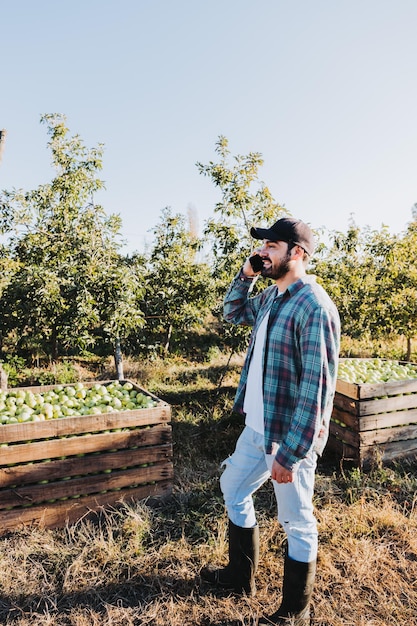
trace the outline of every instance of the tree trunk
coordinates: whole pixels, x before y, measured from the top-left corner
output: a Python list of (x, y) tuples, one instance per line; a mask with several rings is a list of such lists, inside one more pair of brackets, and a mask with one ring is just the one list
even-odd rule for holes
[(122, 353), (121, 348), (120, 338), (116, 338), (115, 342), (114, 355), (116, 374), (117, 380), (124, 380), (123, 365)]
[(5, 145), (5, 141), (7, 132), (5, 129), (1, 129), (3, 130), (0, 130), (0, 163), (1, 163), (3, 155)]
[(407, 354), (406, 359), (409, 363), (411, 360), (411, 350), (412, 346), (411, 344), (412, 340), (411, 337), (407, 337)]
[(167, 333), (167, 337), (166, 342), (164, 347), (164, 351), (165, 355), (167, 355), (169, 351), (170, 342), (172, 334), (172, 330), (173, 330), (172, 324), (170, 324)]
[(7, 374), (2, 367), (0, 363), (0, 389), (3, 391), (7, 390), (8, 380)]
[(51, 361), (55, 363), (58, 359), (58, 344), (57, 333), (56, 328), (53, 328), (51, 334)]

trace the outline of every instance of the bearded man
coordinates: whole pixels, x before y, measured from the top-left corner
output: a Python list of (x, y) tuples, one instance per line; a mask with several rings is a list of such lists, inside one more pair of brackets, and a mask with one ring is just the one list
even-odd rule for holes
[[(220, 483), (229, 520), (229, 563), (223, 568), (203, 567), (201, 577), (212, 584), (232, 592), (252, 595), (256, 592), (255, 577), (259, 556), (259, 532), (252, 495), (267, 479), (272, 479), (277, 505), (278, 519), (286, 534), (286, 544), (281, 604), (274, 614), (258, 618), (258, 626), (293, 624), (300, 626), (310, 624), (310, 604), (316, 572), (318, 541), (317, 523), (313, 507), (314, 480), (318, 456), (322, 454), (327, 440), (335, 390), (340, 342), (340, 321), (337, 309), (323, 288), (305, 271), (315, 246), (314, 236), (308, 225), (297, 219), (281, 218), (269, 228), (251, 228), (251, 235), (263, 243), (244, 263), (239, 273), (232, 282), (224, 301), (224, 317), (231, 323), (249, 325), (253, 328), (235, 399), (235, 409), (244, 415), (245, 426), (237, 442), (234, 453), (224, 461)], [(251, 286), (259, 276), (274, 280), (259, 294), (251, 297)]]

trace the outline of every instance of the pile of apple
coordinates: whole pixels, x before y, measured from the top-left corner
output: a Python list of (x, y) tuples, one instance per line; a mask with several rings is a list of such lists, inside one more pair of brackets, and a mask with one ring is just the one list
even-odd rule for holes
[(130, 382), (121, 383), (117, 380), (106, 385), (96, 384), (88, 388), (80, 382), (70, 386), (57, 386), (52, 390), (40, 393), (22, 389), (0, 391), (0, 424), (9, 424), (25, 422), (34, 422), (71, 416), (82, 416), (156, 407), (157, 402), (151, 397), (135, 390)]
[(338, 371), (338, 378), (346, 382), (359, 384), (366, 383), (382, 383), (396, 381), (402, 381), (417, 378), (417, 369), (415, 365), (411, 364), (401, 364), (397, 361), (393, 360), (385, 360), (378, 358), (363, 359), (361, 358), (345, 358), (340, 361)]

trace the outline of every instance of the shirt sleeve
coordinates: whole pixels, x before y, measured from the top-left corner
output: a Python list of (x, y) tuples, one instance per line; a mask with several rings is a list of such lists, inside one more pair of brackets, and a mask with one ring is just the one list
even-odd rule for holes
[(249, 297), (252, 288), (254, 283), (254, 278), (250, 277), (245, 277), (241, 270), (238, 275), (233, 280), (225, 296), (223, 308), (223, 313), (225, 320), (231, 323), (249, 326), (253, 326), (256, 318), (256, 314), (260, 306), (260, 296)]

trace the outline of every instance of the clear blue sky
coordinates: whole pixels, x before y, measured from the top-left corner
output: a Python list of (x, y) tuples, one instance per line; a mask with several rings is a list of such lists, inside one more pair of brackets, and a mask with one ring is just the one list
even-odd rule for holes
[(196, 208), (201, 229), (219, 196), (210, 180), (199, 174), (195, 163), (215, 160), (215, 143), (220, 134), (227, 136), (232, 154), (262, 153), (265, 162), (260, 174), (276, 200), (313, 226), (346, 231), (351, 214), (359, 225), (379, 228), (384, 222), (394, 233), (403, 230), (411, 218), (411, 208), (417, 199), (417, 0), (110, 0), (1, 0), (0, 126), (9, 132), (0, 171), (0, 189), (32, 189), (53, 179), (45, 127), (38, 122), (42, 113), (65, 113), (71, 134), (79, 133), (88, 147), (105, 144), (103, 178), (107, 188), (98, 199), (108, 213), (121, 213), (127, 252), (143, 249), (145, 240), (153, 240), (149, 232), (160, 220), (161, 210), (169, 205), (175, 213), (186, 213), (189, 206)]

